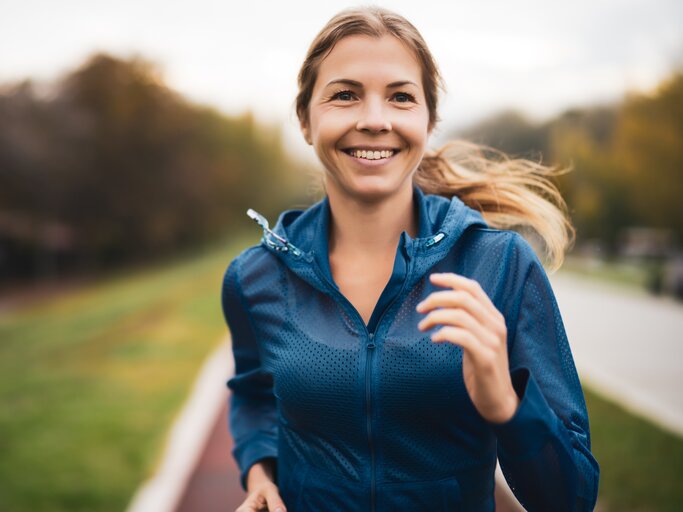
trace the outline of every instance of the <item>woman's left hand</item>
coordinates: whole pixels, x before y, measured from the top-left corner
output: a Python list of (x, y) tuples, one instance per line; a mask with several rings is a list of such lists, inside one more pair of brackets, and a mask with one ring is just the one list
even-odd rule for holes
[(512, 385), (508, 363), (507, 342), (507, 330), (504, 316), (496, 308), (477, 281), (452, 273), (435, 273), (430, 275), (430, 281), (435, 285), (447, 288), (446, 290), (433, 292), (415, 308), (419, 313), (429, 313), (417, 326), (422, 332), (436, 325), (444, 325), (430, 337), (435, 342), (451, 342), (463, 348), (463, 378), (468, 393), (474, 405), (483, 418), (490, 422), (501, 423), (508, 421), (514, 415), (519, 403), (519, 399)]

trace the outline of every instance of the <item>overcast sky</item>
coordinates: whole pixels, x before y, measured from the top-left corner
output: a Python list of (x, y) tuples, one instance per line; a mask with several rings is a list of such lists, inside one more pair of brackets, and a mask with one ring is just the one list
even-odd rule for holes
[[(262, 120), (283, 123), (289, 144), (297, 151), (305, 148), (298, 135), (293, 107), (297, 73), (310, 41), (326, 21), (341, 8), (368, 2), (277, 1), (159, 0), (0, 0), (0, 84), (30, 77), (40, 81), (53, 80), (81, 64), (93, 51), (106, 51), (123, 58), (137, 53), (159, 64), (168, 85), (195, 101), (211, 104), (232, 115), (250, 109)], [(683, 0), (485, 0), (467, 1), (398, 0), (373, 2), (403, 14), (421, 31), (441, 67), (449, 91), (441, 103), (442, 131), (467, 124), (508, 106), (518, 108), (541, 120), (566, 108), (616, 100), (627, 90), (649, 90), (683, 62)]]

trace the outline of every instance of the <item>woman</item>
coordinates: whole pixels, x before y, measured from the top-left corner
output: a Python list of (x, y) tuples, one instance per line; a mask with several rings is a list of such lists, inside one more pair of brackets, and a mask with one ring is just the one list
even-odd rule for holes
[(381, 8), (364, 8), (342, 12), (329, 21), (312, 44), (300, 72), (297, 111), (303, 135), (323, 164), (325, 198), (304, 211), (284, 211), (273, 231), (256, 212), (249, 212), (265, 229), (261, 244), (247, 249), (231, 262), (224, 277), (222, 305), (231, 333), (236, 372), (227, 384), (232, 391), (230, 421), (242, 485), (249, 494), (238, 511), (283, 511), (492, 511), (496, 457), (517, 498), (529, 510), (591, 510), (595, 504), (599, 469), (591, 453), (586, 407), (557, 304), (542, 264), (525, 238), (507, 227), (532, 228), (544, 244), (556, 268), (573, 232), (562, 211), (544, 193), (564, 206), (558, 192), (545, 176), (552, 171), (532, 162), (489, 159), (453, 144), (434, 154), (426, 152), (428, 138), (437, 120), (438, 70), (421, 36), (407, 20)]

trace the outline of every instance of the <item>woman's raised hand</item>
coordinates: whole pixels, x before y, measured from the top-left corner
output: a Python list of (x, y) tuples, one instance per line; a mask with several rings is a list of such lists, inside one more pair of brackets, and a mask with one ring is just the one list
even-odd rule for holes
[(433, 292), (416, 307), (417, 312), (428, 314), (417, 326), (422, 332), (436, 325), (444, 325), (430, 337), (435, 342), (451, 342), (463, 348), (463, 378), (469, 396), (480, 415), (489, 422), (503, 423), (512, 418), (520, 401), (512, 385), (508, 363), (507, 344), (507, 330), (504, 316), (498, 311), (477, 281), (452, 273), (435, 273), (430, 275), (430, 282), (447, 289)]
[(279, 494), (279, 490), (277, 486), (274, 482), (274, 473), (275, 459), (271, 458), (267, 458), (255, 463), (248, 471), (247, 482), (248, 495), (244, 502), (237, 508), (235, 512), (286, 512), (286, 508)]
[(279, 493), (277, 486), (272, 482), (263, 482), (250, 491), (246, 499), (236, 510), (236, 512), (287, 512)]

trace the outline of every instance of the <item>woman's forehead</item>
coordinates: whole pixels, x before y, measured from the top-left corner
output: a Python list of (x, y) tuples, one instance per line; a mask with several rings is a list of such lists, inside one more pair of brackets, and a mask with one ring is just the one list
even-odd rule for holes
[(346, 79), (362, 82), (369, 79), (385, 80), (389, 82), (402, 81), (411, 81), (419, 84), (422, 72), (420, 63), (414, 53), (396, 37), (389, 35), (378, 37), (362, 35), (354, 35), (343, 38), (337, 43), (323, 60), (318, 70), (318, 85), (324, 87), (331, 81)]

